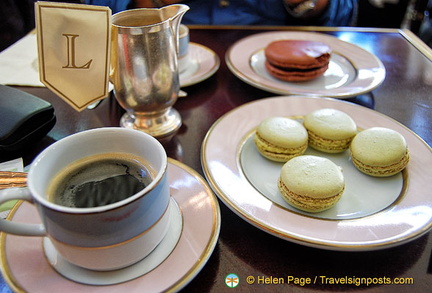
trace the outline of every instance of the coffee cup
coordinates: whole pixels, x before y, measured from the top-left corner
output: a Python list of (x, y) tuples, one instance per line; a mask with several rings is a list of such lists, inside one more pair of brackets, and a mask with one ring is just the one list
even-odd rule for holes
[[(56, 142), (39, 154), (31, 165), (27, 177), (27, 187), (6, 189), (0, 192), (0, 203), (15, 199), (31, 202), (37, 209), (43, 224), (18, 223), (0, 218), (0, 231), (16, 235), (48, 237), (59, 254), (72, 264), (88, 269), (102, 271), (119, 269), (134, 264), (148, 255), (162, 240), (169, 226), (169, 207), (170, 195), (167, 174), (167, 158), (164, 148), (155, 138), (143, 132), (122, 128), (99, 128), (74, 134)], [(93, 196), (92, 203), (78, 204), (78, 198)], [(117, 188), (115, 192), (96, 189), (109, 183), (109, 190)], [(134, 183), (120, 183), (131, 176)], [(113, 199), (113, 194), (122, 193), (123, 197)], [(68, 197), (66, 190), (74, 190)]]
[(182, 24), (179, 27), (179, 44), (178, 63), (179, 73), (185, 72), (189, 64), (189, 29), (186, 25)]

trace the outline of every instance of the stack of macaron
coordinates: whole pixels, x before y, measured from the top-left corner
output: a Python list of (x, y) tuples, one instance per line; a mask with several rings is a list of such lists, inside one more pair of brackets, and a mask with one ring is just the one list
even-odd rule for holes
[(267, 45), (264, 51), (265, 57), (266, 57), (265, 66), (269, 74), (281, 80), (292, 82), (308, 81), (316, 78), (324, 74), (324, 72), (328, 69), (332, 50), (329, 46), (321, 42), (305, 40), (279, 40), (271, 42)]
[(254, 139), (257, 150), (266, 158), (275, 161), (284, 163), (278, 181), (278, 187), (285, 201), (298, 209), (309, 212), (319, 212), (330, 208), (338, 202), (342, 195), (345, 188), (345, 180), (341, 168), (328, 159), (318, 156), (304, 155), (308, 146), (325, 153), (340, 153), (349, 149), (352, 162), (357, 169), (370, 176), (379, 177), (392, 176), (402, 171), (407, 165), (409, 161), (409, 151), (404, 137), (399, 133), (391, 129), (380, 127), (374, 127), (358, 132), (356, 124), (348, 114), (335, 109), (326, 108), (313, 111), (304, 116), (303, 123), (287, 117), (271, 117), (262, 121), (256, 129)]

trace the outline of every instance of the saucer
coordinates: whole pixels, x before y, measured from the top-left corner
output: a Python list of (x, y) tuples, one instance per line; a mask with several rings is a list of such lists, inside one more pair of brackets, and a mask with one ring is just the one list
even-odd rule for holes
[[(180, 238), (175, 241), (174, 248), (162, 262), (143, 275), (135, 270), (137, 266), (132, 266), (123, 270), (130, 270), (123, 277), (123, 282), (111, 285), (97, 283), (91, 278), (98, 274), (113, 274), (104, 278), (120, 278), (118, 272), (94, 272), (93, 276), (85, 274), (85, 279), (90, 279), (90, 285), (73, 281), (58, 273), (49, 263), (44, 252), (42, 238), (17, 236), (2, 233), (0, 241), (1, 269), (4, 279), (14, 292), (55, 292), (61, 288), (62, 292), (104, 292), (134, 291), (138, 290), (148, 292), (177, 291), (184, 287), (199, 273), (210, 257), (214, 249), (218, 239), (220, 228), (220, 213), (218, 201), (210, 188), (201, 176), (191, 168), (173, 159), (169, 159), (168, 169), (171, 193), (173, 199), (178, 206), (178, 210), (172, 209), (175, 213), (175, 220), (182, 220), (182, 225), (173, 224), (176, 229), (180, 228)], [(29, 203), (20, 201), (12, 210), (8, 216), (9, 220), (31, 223), (41, 223), (36, 208)], [(128, 274), (134, 274), (139, 276), (134, 278)], [(78, 281), (83, 282), (83, 275)], [(159, 261), (164, 258), (158, 257)], [(161, 245), (166, 245), (165, 241)], [(153, 257), (153, 253), (149, 256)]]
[(125, 282), (139, 277), (149, 272), (161, 264), (171, 253), (175, 247), (181, 235), (183, 223), (181, 212), (178, 205), (175, 200), (171, 198), (169, 207), (170, 217), (170, 224), (166, 235), (159, 245), (146, 257), (135, 264), (122, 269), (111, 271), (96, 271), (83, 268), (72, 264), (66, 260), (57, 252), (50, 239), (45, 237), (43, 241), (43, 248), (48, 261), (55, 270), (66, 278), (74, 281), (80, 283), (92, 285), (111, 285)]
[(180, 83), (180, 87), (185, 87), (193, 85), (203, 81), (213, 75), (218, 69), (220, 65), (220, 60), (218, 56), (210, 49), (202, 45), (195, 43), (191, 42), (189, 45), (189, 64), (187, 68), (183, 71), (179, 73)]

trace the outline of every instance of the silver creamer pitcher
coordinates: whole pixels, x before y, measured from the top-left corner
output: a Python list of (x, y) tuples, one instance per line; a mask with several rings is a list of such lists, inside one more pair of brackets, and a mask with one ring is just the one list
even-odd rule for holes
[(118, 102), (127, 111), (122, 117), (120, 123), (122, 127), (137, 129), (148, 133), (157, 138), (165, 138), (170, 136), (181, 127), (181, 118), (179, 114), (172, 106), (176, 101), (180, 87), (177, 58), (178, 50), (178, 36), (180, 23), (183, 16), (190, 8), (182, 3), (163, 7), (159, 9), (133, 9), (120, 12), (112, 16), (111, 57), (111, 66), (110, 79), (114, 86), (114, 93)]

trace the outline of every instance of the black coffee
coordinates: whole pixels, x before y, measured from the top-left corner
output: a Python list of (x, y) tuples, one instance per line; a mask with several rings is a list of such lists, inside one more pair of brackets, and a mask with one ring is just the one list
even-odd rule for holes
[(110, 153), (90, 157), (77, 161), (63, 169), (52, 181), (48, 189), (49, 200), (55, 203), (69, 207), (85, 208), (102, 206), (114, 203), (120, 201), (129, 197), (144, 189), (151, 181), (152, 177), (147, 164), (141, 161), (142, 159), (123, 154), (115, 153)]

